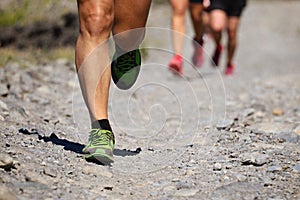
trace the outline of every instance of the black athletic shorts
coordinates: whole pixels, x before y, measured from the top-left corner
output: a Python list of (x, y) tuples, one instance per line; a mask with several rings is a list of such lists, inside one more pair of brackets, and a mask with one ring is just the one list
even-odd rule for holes
[(192, 3), (203, 3), (203, 0), (189, 0), (191, 4)]
[(208, 11), (210, 11), (218, 9), (222, 10), (229, 16), (233, 16), (240, 17), (244, 8), (246, 5), (246, 0), (210, 0), (211, 3), (208, 9)]

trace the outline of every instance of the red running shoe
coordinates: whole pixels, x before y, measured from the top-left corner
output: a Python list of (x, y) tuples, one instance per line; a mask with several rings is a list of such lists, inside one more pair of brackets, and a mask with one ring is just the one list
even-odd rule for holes
[(216, 64), (214, 65), (219, 66), (219, 60), (223, 49), (222, 45), (218, 45), (214, 53), (213, 58), (213, 64)]
[(169, 64), (169, 69), (173, 71), (174, 73), (178, 73), (180, 75), (182, 74), (183, 62), (183, 58), (179, 55), (175, 55), (171, 60)]
[(203, 50), (202, 45), (203, 47), (203, 41), (197, 42), (199, 41), (194, 40), (193, 43), (194, 49), (194, 53), (192, 57), (192, 61), (194, 65), (198, 68), (200, 68), (202, 66), (203, 62)]
[(228, 65), (227, 66), (225, 70), (225, 75), (233, 75), (234, 71), (234, 66), (232, 63)]

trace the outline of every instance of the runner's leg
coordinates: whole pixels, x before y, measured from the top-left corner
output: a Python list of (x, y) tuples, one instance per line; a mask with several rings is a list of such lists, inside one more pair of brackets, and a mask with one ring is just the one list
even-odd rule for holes
[(170, 2), (172, 9), (172, 25), (171, 25), (173, 32), (174, 30), (172, 37), (173, 41), (173, 47), (176, 55), (182, 55), (182, 50), (184, 42), (184, 35), (186, 31), (185, 24), (185, 17), (188, 6), (188, 0), (170, 0)]
[(235, 50), (237, 46), (238, 41), (237, 39), (237, 35), (239, 23), (239, 17), (233, 16), (231, 17), (229, 17), (228, 22), (228, 48), (227, 61), (227, 65), (233, 64), (232, 63), (232, 61), (234, 56)]
[[(77, 0), (80, 24), (80, 32), (77, 40), (76, 49), (76, 58), (75, 60), (81, 87), (84, 98), (89, 111), (92, 122), (96, 120), (108, 118), (107, 109), (108, 99), (108, 95), (110, 80), (109, 55), (106, 45), (98, 45), (107, 40), (110, 34), (114, 16), (114, 0)], [(101, 50), (101, 54), (97, 52)]]
[(195, 38), (194, 39), (199, 42), (202, 41), (203, 32), (202, 17), (202, 13), (203, 7), (202, 3), (195, 3), (191, 2), (189, 6), (190, 12), (191, 17), (194, 29), (195, 34)]
[[(115, 18), (113, 27), (112, 31), (114, 35), (118, 35), (114, 39), (119, 47), (124, 50), (133, 50), (139, 47), (144, 37), (145, 32), (144, 28), (146, 24), (151, 3), (151, 0), (125, 0), (127, 1), (121, 0), (115, 0)], [(137, 30), (131, 30), (135, 28)]]

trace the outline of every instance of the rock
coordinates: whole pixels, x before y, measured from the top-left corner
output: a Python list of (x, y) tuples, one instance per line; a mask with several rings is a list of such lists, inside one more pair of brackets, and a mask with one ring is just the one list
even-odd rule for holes
[(83, 167), (83, 171), (81, 171), (85, 174), (88, 174), (96, 176), (101, 176), (105, 177), (110, 178), (113, 176), (112, 172), (110, 171), (108, 167), (97, 165), (87, 165)]
[(255, 116), (258, 118), (263, 118), (265, 115), (265, 113), (261, 111), (259, 111), (255, 113)]
[(0, 109), (3, 110), (7, 111), (9, 109), (7, 104), (4, 102), (0, 100)]
[(265, 154), (261, 154), (257, 152), (252, 152), (254, 153), (245, 153), (240, 155), (242, 156), (240, 156), (242, 164), (245, 165), (261, 166), (268, 162), (269, 156)]
[(14, 107), (10, 108), (9, 117), (12, 119), (22, 121), (22, 119), (28, 119), (29, 116), (23, 107), (19, 106), (12, 106)]
[(26, 171), (25, 177), (26, 181), (32, 182), (39, 183), (47, 185), (48, 184), (47, 180), (42, 177), (41, 176), (41, 175), (33, 171), (28, 171), (27, 173)]
[(246, 182), (233, 182), (235, 183), (230, 183), (230, 184), (219, 187), (212, 192), (211, 197), (210, 199), (215, 200), (224, 200), (245, 199), (255, 199), (259, 197), (260, 195), (260, 191), (262, 187), (259, 184)]
[(0, 96), (4, 96), (8, 94), (9, 91), (6, 84), (1, 83), (0, 86)]
[(190, 197), (196, 195), (197, 192), (199, 192), (199, 189), (194, 189), (182, 188), (184, 189), (177, 190), (174, 195), (174, 196), (181, 197)]
[(272, 112), (273, 115), (278, 116), (282, 116), (284, 114), (284, 110), (280, 108), (274, 108)]
[(41, 94), (45, 94), (43, 95), (50, 94), (51, 94), (50, 88), (46, 85), (43, 85), (39, 87), (35, 90), (37, 92), (35, 93)]
[(30, 72), (24, 72), (26, 73), (22, 73), (20, 79), (20, 86), (24, 93), (25, 92), (33, 92), (34, 88), (34, 83), (32, 75), (31, 76)]
[(236, 177), (239, 182), (243, 182), (246, 181), (247, 177), (246, 176), (241, 174), (237, 174)]
[(213, 167), (213, 171), (221, 171), (222, 169), (222, 165), (219, 163), (215, 163)]
[(48, 167), (44, 168), (44, 171), (43, 171), (45, 175), (47, 175), (51, 177), (55, 177), (53, 178), (57, 177), (57, 173), (56, 170), (52, 169), (54, 168), (49, 168)]
[(234, 123), (234, 120), (230, 119), (227, 119), (222, 122), (216, 125), (216, 127), (218, 130), (227, 129), (231, 128)]
[(0, 200), (16, 200), (18, 199), (16, 195), (8, 188), (5, 186), (1, 184), (0, 187)]
[(272, 182), (274, 182), (268, 177), (263, 177), (263, 183), (265, 187), (272, 186)]
[(292, 168), (294, 172), (300, 173), (300, 164), (298, 163), (296, 164), (294, 164), (296, 165)]
[(282, 143), (283, 142), (294, 143), (296, 144), (300, 142), (300, 135), (298, 135), (293, 132), (282, 132), (278, 134), (273, 135), (275, 136), (273, 137), (278, 140), (278, 141)]
[(176, 183), (176, 187), (178, 191), (179, 190), (185, 188), (190, 188), (191, 187), (191, 183), (187, 182), (180, 182)]
[(300, 126), (297, 126), (293, 131), (298, 135), (300, 136)]
[(280, 171), (282, 170), (282, 167), (278, 166), (271, 166), (267, 168), (268, 173), (269, 172), (273, 172)]
[(249, 109), (244, 110), (243, 115), (243, 117), (247, 117), (253, 115), (255, 113), (255, 109), (251, 108), (247, 108)]
[(11, 168), (13, 165), (13, 160), (8, 154), (4, 153), (0, 153), (0, 168), (3, 168), (7, 170)]

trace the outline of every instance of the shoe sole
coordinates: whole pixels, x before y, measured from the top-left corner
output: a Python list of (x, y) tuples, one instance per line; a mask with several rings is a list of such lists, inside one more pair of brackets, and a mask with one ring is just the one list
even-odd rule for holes
[(115, 72), (114, 67), (115, 69), (114, 64), (115, 66), (114, 61), (112, 61), (111, 66), (111, 75), (114, 83), (119, 89), (123, 90), (127, 90), (131, 88), (135, 83), (136, 82), (140, 72), (141, 64), (141, 60), (142, 60), (140, 50), (138, 50), (138, 54), (137, 52), (140, 62), (140, 63), (136, 63), (139, 64), (135, 66), (130, 70), (135, 70), (137, 71), (136, 75), (132, 81), (132, 83), (126, 84), (128, 83), (123, 83), (122, 80), (120, 82), (120, 79), (123, 79), (121, 78), (117, 78), (117, 74)]
[(181, 72), (180, 67), (177, 66), (179, 65), (173, 64), (169, 64), (169, 70), (170, 70), (176, 75), (182, 75), (182, 70)]
[(93, 162), (97, 164), (106, 165), (111, 165), (114, 161), (114, 160), (102, 154), (98, 154), (94, 153), (95, 154), (90, 154), (85, 156), (85, 159), (89, 162)]

